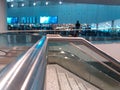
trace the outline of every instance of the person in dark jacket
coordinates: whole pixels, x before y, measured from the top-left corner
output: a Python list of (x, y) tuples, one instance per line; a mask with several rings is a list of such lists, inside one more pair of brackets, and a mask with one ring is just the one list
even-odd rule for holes
[(75, 27), (76, 31), (74, 35), (75, 37), (79, 36), (79, 30), (81, 25), (80, 24), (78, 20), (77, 21), (75, 25)]
[(75, 28), (78, 29), (80, 28), (80, 24), (78, 20), (77, 21), (75, 25)]

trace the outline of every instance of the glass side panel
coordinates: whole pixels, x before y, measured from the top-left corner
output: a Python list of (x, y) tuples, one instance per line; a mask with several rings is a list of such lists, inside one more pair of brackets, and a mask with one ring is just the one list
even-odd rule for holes
[[(120, 86), (119, 85), (119, 79), (118, 74), (117, 74), (113, 71), (109, 69), (104, 65), (102, 65), (99, 61), (105, 62), (109, 60), (106, 60), (102, 57), (101, 57), (94, 52), (92, 51), (87, 47), (86, 47), (81, 43), (66, 42), (62, 41), (63, 42), (55, 41), (57, 42), (49, 41), (48, 46), (48, 63), (56, 63), (70, 71), (87, 81), (104, 90), (119, 90)], [(112, 76), (109, 74), (113, 74)], [(76, 47), (77, 46), (79, 47)], [(94, 55), (91, 55), (92, 54)]]
[(26, 33), (8, 33), (6, 34), (0, 34), (0, 71), (5, 67), (9, 65), (11, 62), (15, 62), (21, 58), (24, 54), (30, 47), (31, 46), (37, 41), (41, 38), (41, 36), (37, 36), (32, 34)]
[(90, 48), (89, 46), (85, 46), (85, 44), (82, 44), (77, 42), (77, 43), (72, 44), (77, 46), (77, 48), (78, 48), (83, 52), (85, 53), (89, 56), (95, 59), (91, 59), (93, 60), (92, 62), (89, 58), (89, 61), (86, 62), (88, 63), (95, 67), (101, 71), (105, 73), (115, 79), (119, 81), (120, 83), (119, 75), (120, 77), (120, 68), (119, 64), (118, 66), (113, 62), (100, 55), (101, 54), (97, 53)]
[(0, 34), (0, 47), (5, 47), (18, 46), (30, 46), (37, 42), (37, 41), (41, 39), (42, 35), (41, 35), (38, 33), (29, 33), (25, 32), (27, 33), (23, 33), (17, 32), (19, 33), (12, 33)]

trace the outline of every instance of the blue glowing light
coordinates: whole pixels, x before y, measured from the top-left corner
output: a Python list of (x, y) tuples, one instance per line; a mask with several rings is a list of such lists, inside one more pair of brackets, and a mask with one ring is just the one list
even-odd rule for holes
[(58, 17), (56, 16), (41, 16), (40, 19), (40, 23), (43, 24), (56, 24), (58, 21)]
[(43, 45), (45, 41), (46, 37), (43, 37), (36, 46), (37, 49), (41, 48)]

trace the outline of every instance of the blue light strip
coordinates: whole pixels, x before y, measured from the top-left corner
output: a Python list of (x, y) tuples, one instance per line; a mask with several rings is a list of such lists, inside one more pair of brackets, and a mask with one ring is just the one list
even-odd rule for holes
[(35, 48), (38, 49), (40, 49), (43, 45), (45, 41), (46, 37), (44, 37), (46, 36), (42, 37), (42, 40), (41, 38), (38, 44), (37, 44)]

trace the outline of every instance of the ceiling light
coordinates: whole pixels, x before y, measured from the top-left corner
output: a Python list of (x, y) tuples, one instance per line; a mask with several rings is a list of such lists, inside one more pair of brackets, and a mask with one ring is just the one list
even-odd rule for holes
[(33, 5), (34, 6), (37, 4), (34, 2)]
[(14, 7), (13, 3), (12, 5), (11, 3), (11, 7)]
[(7, 0), (7, 2), (13, 2), (15, 0)]
[(62, 3), (62, 1), (59, 1), (60, 6)]
[(23, 8), (24, 4), (23, 2), (21, 6), (22, 6)]
[(48, 5), (48, 2), (44, 3), (47, 5)]

